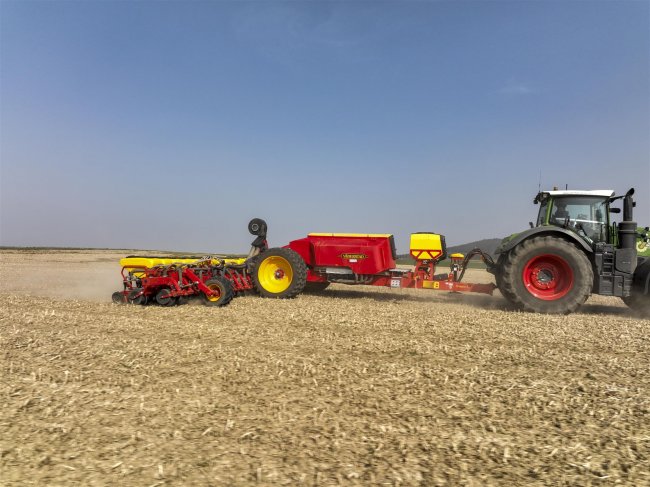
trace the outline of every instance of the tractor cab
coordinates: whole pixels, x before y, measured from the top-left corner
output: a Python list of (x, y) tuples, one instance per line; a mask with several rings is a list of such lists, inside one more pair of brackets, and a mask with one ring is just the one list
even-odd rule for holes
[(615, 233), (610, 230), (610, 210), (609, 206), (611, 199), (614, 195), (614, 191), (608, 190), (578, 191), (572, 190), (559, 191), (559, 190), (539, 192), (534, 201), (540, 205), (536, 226), (555, 226), (567, 229), (575, 233), (592, 246), (596, 243), (614, 243)]

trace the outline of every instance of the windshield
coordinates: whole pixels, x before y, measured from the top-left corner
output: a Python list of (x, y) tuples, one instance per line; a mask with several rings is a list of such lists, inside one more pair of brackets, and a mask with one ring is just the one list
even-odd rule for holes
[(580, 235), (585, 235), (590, 239), (597, 242), (602, 242), (607, 241), (607, 199), (596, 197), (569, 197), (558, 197), (554, 198), (549, 217), (549, 223), (562, 226), (566, 226), (576, 230)]

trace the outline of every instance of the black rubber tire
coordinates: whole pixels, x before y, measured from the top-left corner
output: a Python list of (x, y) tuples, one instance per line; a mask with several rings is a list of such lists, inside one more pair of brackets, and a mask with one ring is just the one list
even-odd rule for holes
[(495, 275), (495, 279), (497, 287), (501, 293), (508, 301), (512, 303), (516, 301), (516, 297), (513, 293), (509, 292), (504, 284), (503, 279), (503, 268), (505, 264), (508, 254), (506, 253), (500, 255), (497, 261), (497, 265)]
[(216, 276), (203, 283), (210, 288), (218, 288), (221, 294), (217, 300), (213, 300), (203, 293), (201, 293), (201, 297), (204, 304), (208, 306), (213, 306), (220, 307), (225, 306), (231, 302), (234, 297), (234, 293), (232, 285), (229, 280), (221, 276)]
[(112, 302), (116, 304), (126, 304), (127, 302), (126, 296), (121, 292), (114, 292), (112, 295)]
[(175, 305), (177, 301), (175, 297), (169, 296), (170, 289), (165, 287), (160, 289), (156, 294), (155, 299), (156, 303), (162, 306), (171, 306)]
[[(497, 281), (501, 294), (518, 308), (528, 311), (551, 314), (566, 314), (576, 311), (587, 299), (593, 290), (593, 270), (591, 264), (584, 251), (564, 239), (550, 236), (543, 236), (525, 240), (512, 249), (500, 259)], [(523, 272), (526, 265), (531, 259), (544, 255), (549, 255), (561, 258), (570, 268), (573, 274), (573, 283), (565, 295), (554, 300), (544, 300), (533, 295), (527, 288), (524, 282)]]
[(267, 229), (267, 224), (263, 219), (255, 218), (249, 222), (248, 227), (249, 232), (253, 235), (257, 236), (266, 235)]
[(631, 296), (622, 298), (626, 305), (634, 311), (646, 317), (650, 317), (650, 294), (646, 295), (641, 294), (637, 292), (633, 289)]
[(308, 280), (305, 287), (303, 292), (308, 293), (316, 293), (321, 292), (328, 288), (330, 284), (329, 282), (309, 282)]
[[(305, 289), (307, 274), (307, 267), (301, 256), (296, 252), (287, 248), (272, 248), (267, 250), (255, 257), (255, 265), (252, 273), (252, 277), (255, 290), (263, 297), (281, 299), (287, 299), (295, 297)], [(265, 288), (259, 277), (260, 271), (266, 263), (268, 259), (273, 257), (280, 257), (289, 263), (293, 275), (288, 287), (280, 292), (274, 292)]]
[(631, 293), (629, 297), (622, 298), (626, 305), (636, 312), (645, 317), (650, 317), (650, 293), (645, 294), (646, 290), (650, 290), (650, 259), (646, 258), (640, 257), (633, 278)]

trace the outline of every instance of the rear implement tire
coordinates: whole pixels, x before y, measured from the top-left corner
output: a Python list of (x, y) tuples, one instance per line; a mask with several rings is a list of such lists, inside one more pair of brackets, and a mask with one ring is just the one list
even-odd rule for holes
[(219, 307), (227, 305), (232, 301), (234, 294), (232, 286), (229, 280), (221, 276), (217, 276), (203, 283), (213, 291), (217, 291), (218, 294), (211, 296), (202, 293), (201, 296), (204, 304), (208, 306), (215, 306)]
[(306, 284), (307, 268), (301, 256), (293, 250), (286, 248), (271, 248), (256, 257), (255, 265), (252, 276), (255, 289), (262, 297), (285, 299), (294, 297), (304, 290)]
[(128, 302), (127, 301), (126, 297), (123, 292), (114, 292), (112, 295), (112, 302), (116, 304), (125, 304)]
[(510, 251), (501, 262), (499, 270), (499, 288), (504, 297), (521, 309), (540, 313), (559, 314), (567, 314), (573, 312), (584, 303), (591, 293), (593, 285), (593, 269), (584, 252), (571, 243), (563, 239), (549, 236), (527, 239)]

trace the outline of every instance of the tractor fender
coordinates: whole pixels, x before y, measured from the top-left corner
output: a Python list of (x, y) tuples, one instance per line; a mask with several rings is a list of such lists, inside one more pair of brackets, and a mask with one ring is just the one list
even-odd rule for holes
[(495, 254), (501, 254), (509, 251), (523, 241), (534, 236), (543, 235), (552, 235), (561, 236), (576, 244), (587, 253), (591, 254), (593, 250), (590, 245), (573, 232), (563, 228), (551, 226), (539, 226), (514, 235), (512, 238), (501, 242), (495, 251)]
[(650, 258), (639, 258), (639, 262), (635, 270), (633, 277), (633, 287), (638, 290), (644, 295), (650, 295)]

